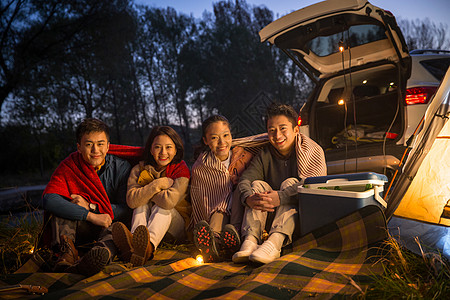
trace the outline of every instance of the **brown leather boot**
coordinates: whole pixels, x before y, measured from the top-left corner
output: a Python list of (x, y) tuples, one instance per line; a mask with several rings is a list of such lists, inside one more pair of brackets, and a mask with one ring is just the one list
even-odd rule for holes
[(75, 247), (73, 242), (70, 238), (65, 235), (61, 235), (60, 238), (60, 248), (59, 257), (57, 261), (56, 260), (55, 270), (57, 271), (61, 271), (68, 267), (72, 266), (73, 265), (77, 262), (79, 258), (77, 249)]
[(133, 248), (133, 253), (129, 261), (135, 266), (143, 266), (147, 260), (153, 258), (154, 246), (150, 241), (150, 237), (148, 229), (143, 225), (138, 226), (133, 234), (133, 238), (132, 242)]
[(125, 262), (129, 262), (133, 253), (133, 247), (132, 243), (133, 239), (133, 236), (126, 226), (126, 225), (121, 222), (116, 222), (112, 224), (112, 235), (113, 241), (119, 251), (119, 256), (121, 260)]

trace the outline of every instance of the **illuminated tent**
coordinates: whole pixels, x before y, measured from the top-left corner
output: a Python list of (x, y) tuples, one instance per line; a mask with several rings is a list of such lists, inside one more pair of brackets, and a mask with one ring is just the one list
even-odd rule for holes
[(415, 240), (416, 236), (424, 247), (438, 248), (446, 257), (450, 258), (450, 121), (450, 71), (448, 71), (425, 114), (423, 128), (418, 134), (413, 143), (412, 149), (404, 166), (403, 171), (388, 198), (388, 207), (386, 211), (386, 217), (390, 219), (389, 226), (392, 235), (398, 238), (401, 243), (412, 251), (420, 254), (420, 250)]

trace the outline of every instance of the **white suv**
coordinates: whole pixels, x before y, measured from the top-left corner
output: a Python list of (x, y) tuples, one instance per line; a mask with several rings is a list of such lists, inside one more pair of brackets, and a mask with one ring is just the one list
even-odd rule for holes
[(396, 168), (405, 149), (407, 121), (407, 106), (405, 101), (406, 83), (411, 73), (411, 59), (403, 36), (392, 14), (371, 4), (365, 0), (328, 0), (304, 8), (287, 15), (269, 24), (259, 32), (262, 43), (267, 41), (283, 50), (315, 83), (315, 87), (300, 112), (299, 124), (301, 132), (311, 137), (324, 148), (327, 161), (328, 173), (333, 174), (372, 171), (385, 174), (389, 177)]
[(405, 137), (407, 139), (412, 135), (423, 117), (431, 97), (436, 91), (450, 64), (450, 51), (438, 50), (414, 50), (410, 52), (412, 60), (412, 71), (411, 76), (407, 82), (407, 87), (406, 91), (407, 127)]

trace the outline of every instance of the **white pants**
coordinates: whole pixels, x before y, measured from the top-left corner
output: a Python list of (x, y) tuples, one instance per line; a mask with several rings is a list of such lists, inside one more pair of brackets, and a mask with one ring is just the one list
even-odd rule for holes
[(156, 249), (165, 235), (169, 233), (174, 239), (181, 240), (185, 238), (185, 223), (183, 218), (175, 208), (169, 210), (163, 209), (156, 205), (147, 204), (133, 209), (133, 214), (131, 226), (131, 232), (133, 233), (139, 225), (143, 225), (148, 228), (150, 236), (150, 240)]

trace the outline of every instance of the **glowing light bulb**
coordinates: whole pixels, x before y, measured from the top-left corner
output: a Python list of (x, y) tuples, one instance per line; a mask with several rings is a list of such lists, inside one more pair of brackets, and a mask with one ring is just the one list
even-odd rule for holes
[(367, 82), (367, 80), (363, 80), (363, 82), (361, 83), (366, 84)]
[(203, 256), (201, 255), (197, 255), (196, 258), (196, 262), (197, 260), (198, 264), (203, 264), (204, 262)]
[(29, 251), (30, 254), (33, 254), (34, 252), (34, 247), (32, 247)]
[(345, 103), (344, 99), (340, 99), (339, 101), (338, 99), (338, 105), (344, 105)]
[(344, 51), (344, 46), (339, 46), (339, 51), (342, 52)]

